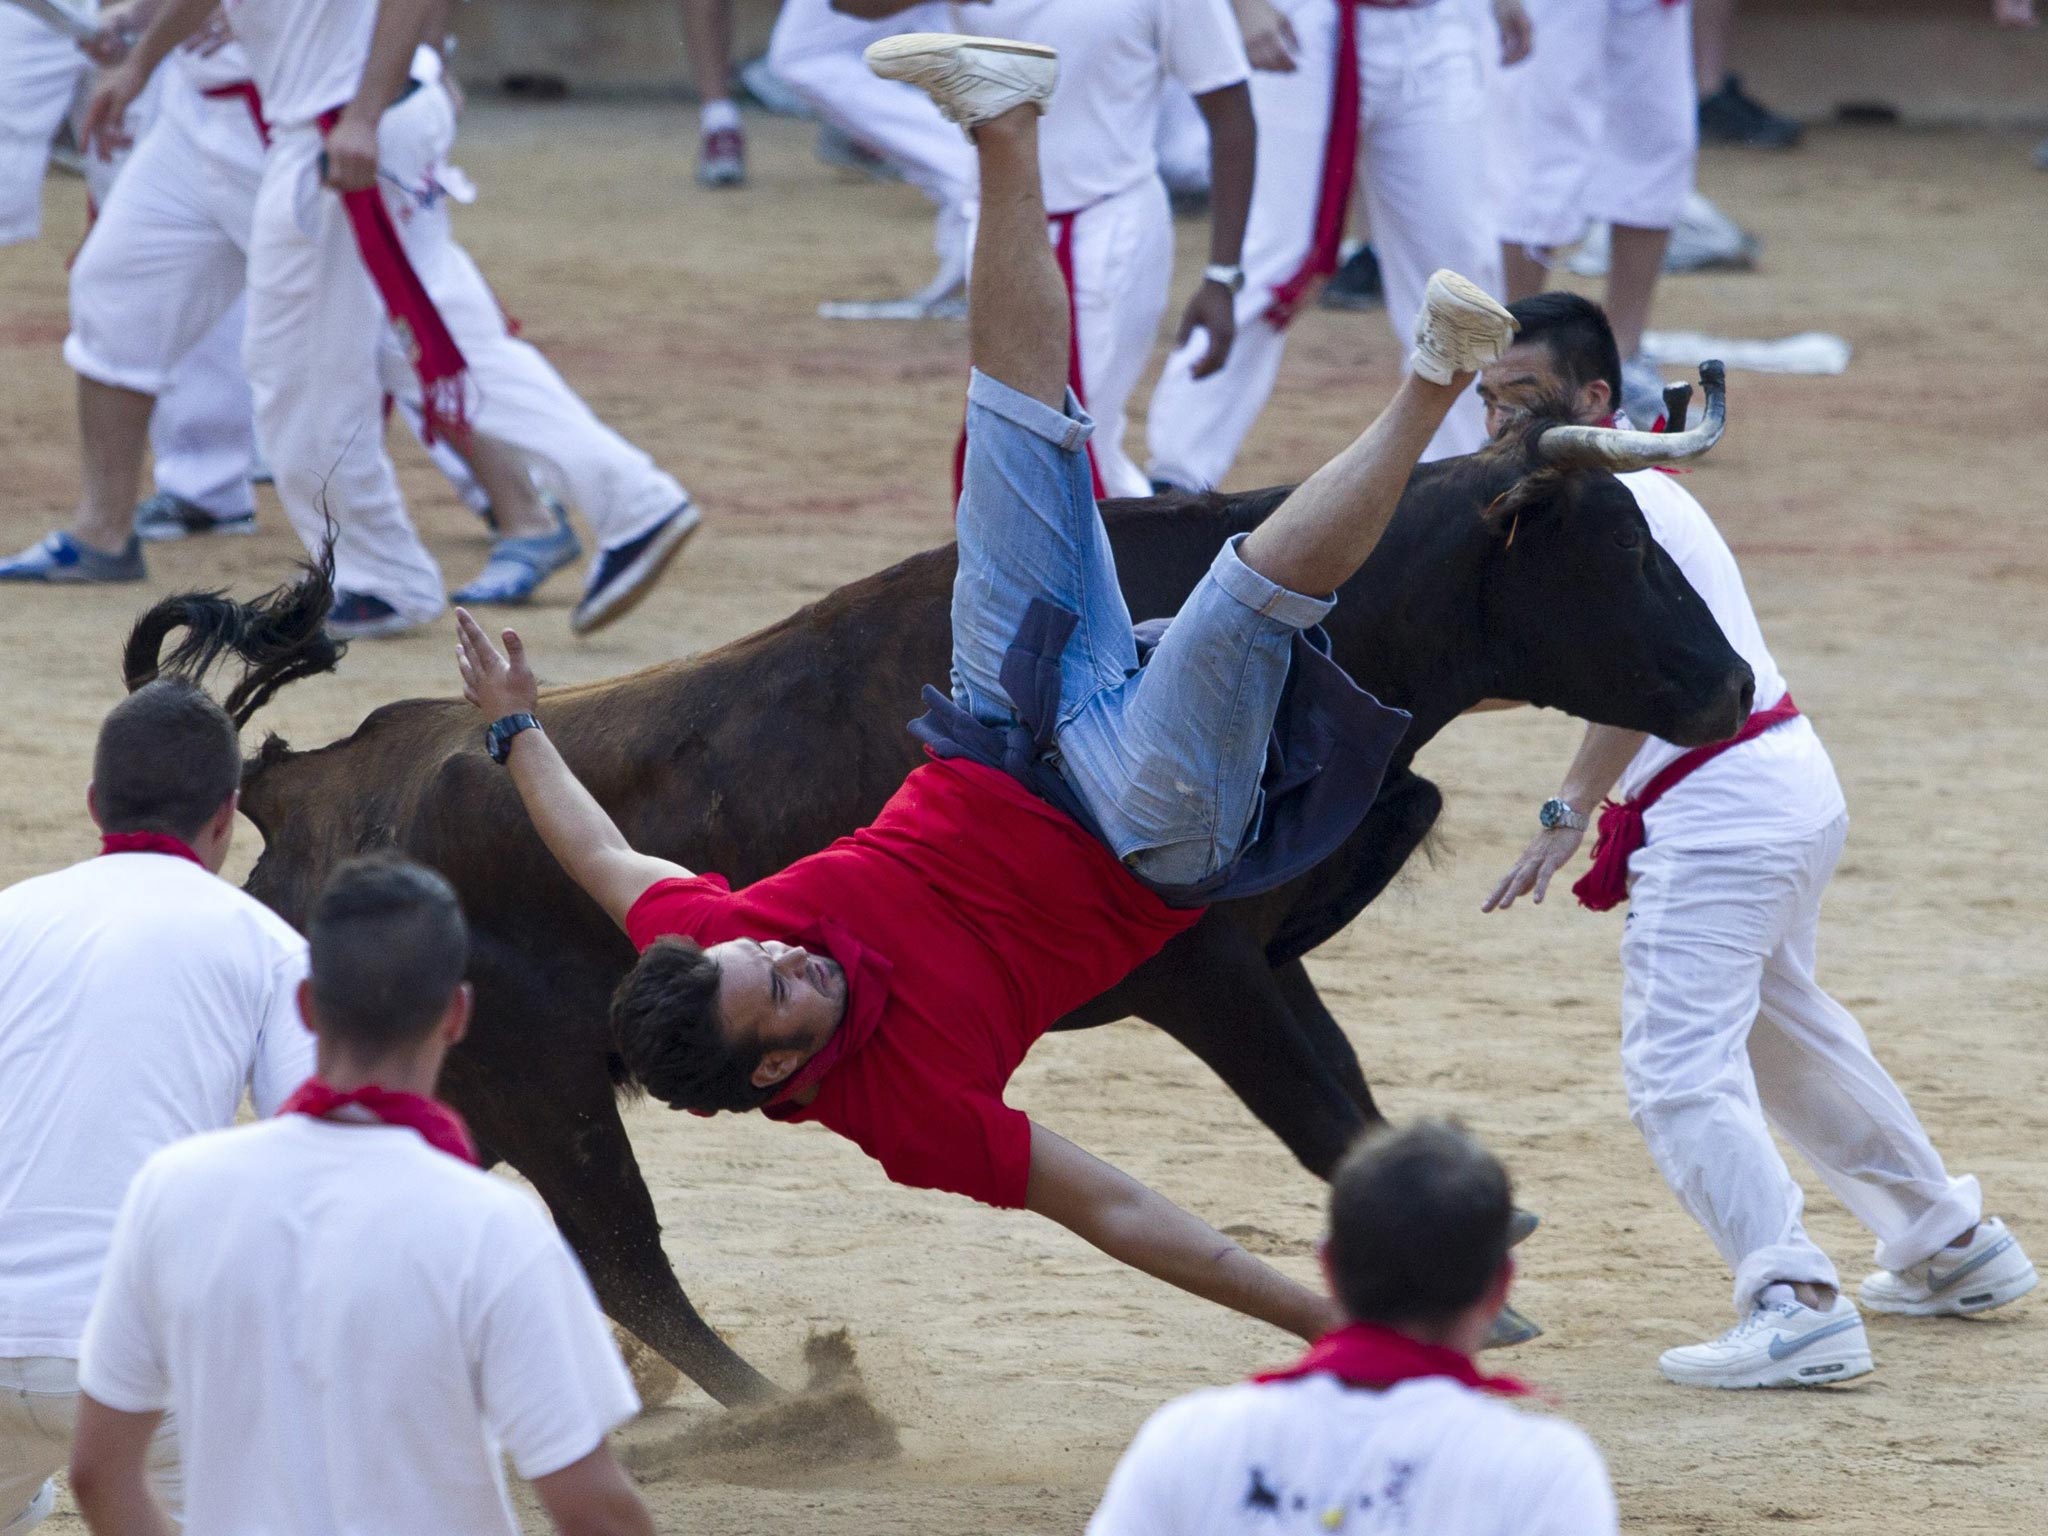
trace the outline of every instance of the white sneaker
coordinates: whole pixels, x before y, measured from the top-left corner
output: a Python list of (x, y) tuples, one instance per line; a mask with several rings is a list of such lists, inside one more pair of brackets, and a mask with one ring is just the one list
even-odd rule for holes
[(946, 117), (967, 130), (1026, 103), (1042, 111), (1058, 79), (1057, 53), (1052, 47), (1007, 39), (940, 33), (912, 33), (881, 39), (864, 50), (864, 57), (874, 74), (914, 85), (927, 93)]
[(1758, 1307), (1750, 1316), (1716, 1340), (1668, 1350), (1660, 1357), (1659, 1366), (1666, 1378), (1681, 1385), (1736, 1389), (1815, 1385), (1845, 1380), (1871, 1372), (1873, 1364), (1863, 1321), (1854, 1303), (1838, 1292), (1833, 1308), (1825, 1312), (1794, 1302)]
[(20, 1536), (42, 1523), (54, 1511), (56, 1492), (53, 1480), (46, 1479), (26, 1508), (0, 1527), (0, 1536)]
[(1962, 1248), (1944, 1248), (1927, 1260), (1901, 1272), (1879, 1270), (1866, 1278), (1859, 1289), (1863, 1301), (1873, 1311), (1914, 1316), (1959, 1315), (1985, 1311), (2007, 1304), (2032, 1290), (2039, 1283), (2035, 1267), (2002, 1221), (1994, 1217), (1981, 1221), (1970, 1244)]
[(1456, 374), (1474, 372), (1499, 358), (1512, 343), (1518, 326), (1508, 310), (1471, 281), (1446, 269), (1438, 269), (1427, 281), (1424, 306), (1415, 327), (1415, 347), (1408, 364), (1416, 376), (1447, 386)]

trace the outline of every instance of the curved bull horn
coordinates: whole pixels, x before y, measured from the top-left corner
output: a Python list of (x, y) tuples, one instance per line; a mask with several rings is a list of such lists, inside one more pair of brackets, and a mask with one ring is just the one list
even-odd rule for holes
[(1688, 461), (1700, 457), (1720, 439), (1725, 428), (1725, 371), (1722, 363), (1713, 359), (1700, 364), (1700, 378), (1704, 399), (1703, 418), (1698, 426), (1686, 431), (1661, 433), (1584, 425), (1563, 425), (1547, 428), (1537, 440), (1536, 452), (1543, 461), (1563, 467), (1602, 468), (1617, 473)]

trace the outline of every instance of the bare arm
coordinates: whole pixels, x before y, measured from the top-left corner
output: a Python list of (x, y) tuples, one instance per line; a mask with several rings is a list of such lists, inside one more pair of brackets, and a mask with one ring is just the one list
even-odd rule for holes
[(122, 125), (127, 109), (141, 93), (159, 63), (175, 47), (196, 31), (219, 4), (219, 0), (169, 0), (153, 15), (125, 59), (99, 76), (82, 120), (79, 134), (87, 145), (103, 156), (130, 143)]
[[(543, 731), (527, 730), (514, 739), (506, 763), (533, 825), (562, 868), (622, 929), (632, 906), (651, 885), (665, 879), (689, 877), (692, 872), (682, 865), (634, 851), (612, 818), (580, 782)], [(467, 610), (457, 609), (459, 662), (466, 698), (480, 709), (487, 724), (508, 715), (536, 712), (538, 687), (519, 638), (511, 628), (501, 632), (507, 650), (502, 656)]]
[(655, 1536), (656, 1528), (642, 1499), (606, 1444), (601, 1444), (588, 1455), (554, 1473), (534, 1480), (533, 1486), (556, 1529), (564, 1536)]
[[(1591, 816), (1648, 738), (1646, 733), (1593, 723), (1587, 730), (1557, 796), (1583, 815)], [(1560, 827), (1540, 830), (1481, 908), (1487, 912), (1511, 906), (1519, 896), (1533, 892), (1533, 901), (1542, 903), (1553, 875), (1573, 857), (1583, 838), (1583, 829)]]
[[(1253, 183), (1256, 148), (1256, 129), (1247, 84), (1240, 83), (1194, 98), (1209, 129), (1211, 160), (1211, 224), (1210, 263), (1222, 266), (1239, 267)], [(1193, 378), (1207, 377), (1223, 367), (1235, 340), (1235, 297), (1225, 285), (1204, 278), (1186, 308), (1176, 338), (1176, 347), (1186, 342), (1197, 328), (1207, 333), (1209, 350), (1192, 367)]]
[(345, 193), (374, 187), (377, 173), (377, 130), (382, 116), (409, 80), (411, 59), (423, 36), (433, 0), (380, 0), (370, 55), (354, 98), (346, 105), (326, 138), (327, 185)]
[(1115, 1259), (1192, 1293), (1310, 1340), (1342, 1324), (1343, 1318), (1333, 1300), (1292, 1280), (1245, 1252), (1239, 1245), (1135, 1179), (1034, 1122), (1026, 1204), (1029, 1209), (1055, 1220)]
[(73, 1437), (69, 1477), (72, 1494), (93, 1536), (173, 1536), (173, 1529), (149, 1487), (146, 1466), (149, 1443), (163, 1416), (159, 1413), (131, 1413), (115, 1410), (81, 1392)]

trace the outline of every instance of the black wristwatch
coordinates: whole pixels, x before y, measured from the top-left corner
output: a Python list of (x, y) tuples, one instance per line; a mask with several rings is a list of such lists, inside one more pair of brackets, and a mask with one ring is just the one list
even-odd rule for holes
[(487, 729), (485, 735), (486, 750), (493, 762), (502, 765), (506, 763), (513, 738), (529, 729), (540, 730), (540, 724), (533, 714), (521, 712), (503, 717), (493, 722)]

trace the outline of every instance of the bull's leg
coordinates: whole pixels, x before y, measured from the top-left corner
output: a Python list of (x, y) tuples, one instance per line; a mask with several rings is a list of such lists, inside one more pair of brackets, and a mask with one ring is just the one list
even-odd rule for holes
[(493, 1081), (471, 1052), (454, 1056), (442, 1089), (470, 1121), (481, 1143), (533, 1182), (583, 1266), (605, 1312), (656, 1350), (717, 1401), (728, 1406), (772, 1396), (779, 1389), (744, 1360), (700, 1316), (683, 1291), (662, 1248), (660, 1224), (619, 1114), (613, 1087), (601, 1072), (521, 1087)]
[(1382, 1119), (1352, 1044), (1321, 998), (1301, 959), (1292, 960), (1274, 968), (1273, 979), (1277, 990), (1326, 1069), (1336, 1078), (1368, 1123)]

